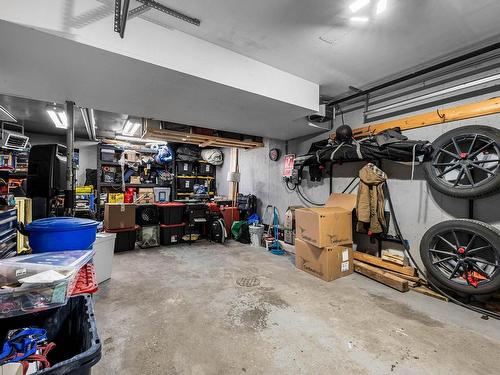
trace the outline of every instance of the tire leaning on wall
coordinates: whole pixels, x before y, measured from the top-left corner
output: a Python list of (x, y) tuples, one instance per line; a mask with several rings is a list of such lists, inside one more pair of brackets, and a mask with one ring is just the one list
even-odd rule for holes
[(436, 139), (433, 143), (433, 152), (430, 160), (423, 165), (426, 181), (438, 191), (449, 196), (469, 199), (486, 197), (494, 194), (500, 190), (500, 130), (492, 127), (480, 125), (476, 126), (465, 126), (447, 132)]
[[(456, 219), (439, 223), (428, 230), (423, 236), (420, 243), (420, 253), (422, 261), (427, 271), (429, 279), (433, 281), (447, 289), (452, 290), (460, 294), (471, 295), (479, 295), (490, 294), (500, 290), (500, 231), (491, 225), (476, 220), (464, 219)], [(472, 280), (467, 281), (467, 275), (471, 276)], [(473, 286), (474, 282), (478, 284)]]

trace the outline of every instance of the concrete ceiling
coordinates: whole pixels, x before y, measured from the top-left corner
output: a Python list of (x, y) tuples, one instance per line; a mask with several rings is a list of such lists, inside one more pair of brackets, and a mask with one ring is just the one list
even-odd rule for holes
[[(375, 7), (378, 0), (371, 0), (371, 5), (359, 11), (355, 16), (368, 16), (372, 19), (367, 23), (358, 23), (349, 21), (353, 14), (347, 6), (355, 0), (275, 0), (235, 1), (219, 0), (203, 1), (161, 0), (160, 2), (194, 17), (200, 18), (202, 22), (199, 28), (156, 11), (149, 11), (145, 15), (157, 21), (306, 79), (320, 84), (322, 94), (332, 96), (346, 92), (349, 86), (360, 87), (466, 48), (475, 46), (480, 42), (499, 35), (500, 0), (387, 0), (387, 11), (375, 17)], [(133, 22), (148, 22), (144, 18)]]

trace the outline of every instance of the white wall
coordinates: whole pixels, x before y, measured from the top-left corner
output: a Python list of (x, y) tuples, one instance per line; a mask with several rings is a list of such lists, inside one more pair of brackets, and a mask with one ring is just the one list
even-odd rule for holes
[(77, 140), (74, 147), (79, 149), (79, 168), (77, 172), (77, 185), (84, 185), (86, 178), (86, 169), (96, 169), (97, 165), (97, 143), (89, 141)]

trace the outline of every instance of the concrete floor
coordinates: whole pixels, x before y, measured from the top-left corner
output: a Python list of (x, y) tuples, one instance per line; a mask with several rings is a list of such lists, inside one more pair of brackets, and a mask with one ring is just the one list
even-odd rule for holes
[[(445, 303), (413, 292), (400, 293), (376, 282), (356, 274), (328, 283), (295, 269), (291, 257), (272, 256), (263, 250), (231, 242), (225, 246), (203, 242), (190, 246), (178, 246), (115, 254), (112, 280), (102, 284), (94, 302), (99, 332), (103, 345), (101, 361), (93, 368), (93, 375), (129, 374), (387, 374), (498, 374), (500, 369), (500, 321), (482, 320), (479, 315), (449, 303)], [(237, 281), (246, 277), (246, 283), (254, 286), (240, 286)]]

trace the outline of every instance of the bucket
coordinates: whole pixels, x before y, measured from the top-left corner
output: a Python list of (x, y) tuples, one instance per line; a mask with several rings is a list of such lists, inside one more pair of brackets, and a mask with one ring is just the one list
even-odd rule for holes
[(259, 224), (260, 225), (250, 225), (249, 228), (251, 244), (251, 246), (256, 247), (260, 247), (261, 245), (261, 238), (263, 234), (264, 230), (264, 226)]

